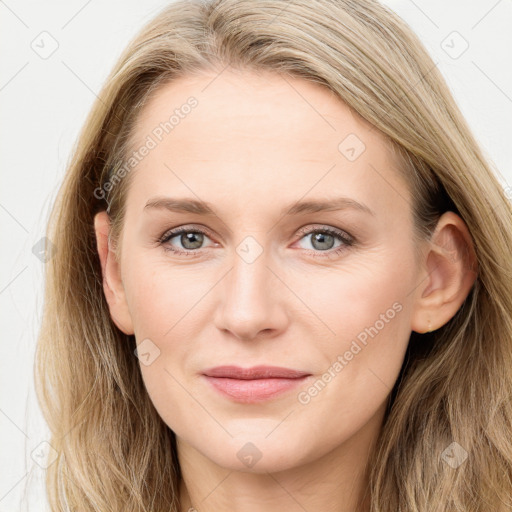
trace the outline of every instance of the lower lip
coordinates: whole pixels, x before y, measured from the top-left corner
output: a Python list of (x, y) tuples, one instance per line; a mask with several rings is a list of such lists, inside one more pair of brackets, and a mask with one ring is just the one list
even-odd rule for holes
[(269, 400), (295, 388), (304, 383), (308, 376), (297, 378), (279, 378), (247, 379), (238, 379), (205, 376), (205, 379), (217, 390), (235, 401), (245, 403), (255, 403)]

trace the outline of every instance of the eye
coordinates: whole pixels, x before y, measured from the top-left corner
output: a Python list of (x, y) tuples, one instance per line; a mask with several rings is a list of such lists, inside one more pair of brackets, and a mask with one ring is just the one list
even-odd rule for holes
[[(346, 250), (355, 243), (355, 238), (343, 231), (327, 226), (322, 226), (315, 228), (302, 228), (298, 233), (303, 236), (300, 240), (310, 237), (310, 243), (313, 248), (311, 251), (313, 257), (330, 257), (335, 256)], [(176, 254), (192, 257), (199, 256), (205, 240), (209, 238), (206, 231), (201, 228), (189, 226), (185, 226), (167, 231), (158, 239), (159, 244), (167, 251), (170, 251)], [(337, 240), (339, 243), (338, 247), (335, 245)], [(176, 248), (175, 244), (181, 245)], [(177, 241), (172, 242), (173, 238)]]
[[(188, 256), (196, 256), (196, 249), (200, 249), (206, 237), (209, 238), (204, 230), (196, 227), (194, 228), (185, 226), (168, 231), (158, 240), (165, 250)], [(181, 247), (175, 248), (170, 242), (176, 238)]]
[[(301, 240), (309, 237), (309, 242), (313, 248), (313, 257), (331, 257), (333, 254), (336, 255), (346, 250), (355, 243), (355, 238), (343, 231), (326, 226), (323, 226), (315, 229), (303, 228), (298, 232), (304, 236)], [(339, 245), (335, 246), (336, 241), (338, 241)], [(319, 253), (326, 253), (324, 254), (317, 254)]]

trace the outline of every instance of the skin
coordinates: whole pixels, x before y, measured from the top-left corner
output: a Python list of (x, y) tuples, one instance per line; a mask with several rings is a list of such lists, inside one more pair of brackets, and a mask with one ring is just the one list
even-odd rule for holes
[[(421, 244), (421, 258), (415, 254), (410, 193), (383, 135), (350, 111), (334, 94), (314, 83), (273, 74), (226, 70), (219, 75), (205, 74), (182, 78), (161, 88), (143, 109), (133, 135), (135, 147), (191, 95), (199, 103), (136, 167), (128, 193), (121, 254), (108, 247), (109, 220), (104, 211), (95, 216), (95, 227), (104, 280), (104, 289), (114, 323), (126, 334), (135, 334), (138, 344), (148, 337), (160, 353), (149, 366), (139, 365), (149, 396), (164, 421), (176, 434), (183, 479), (180, 492), (181, 510), (220, 511), (354, 511), (366, 484), (365, 463), (381, 429), (387, 399), (400, 370), (411, 333), (437, 329), (452, 318), (469, 292), (476, 276), (469, 270), (475, 261), (471, 238), (463, 221), (451, 211), (441, 217), (431, 242)], [(263, 363), (308, 371), (312, 375), (301, 388), (258, 404), (240, 404), (221, 395), (199, 376), (204, 368), (227, 364), (248, 367)], [(395, 304), (402, 306), (324, 388), (306, 404), (298, 401), (298, 393), (311, 387), (366, 328), (373, 325)], [(301, 200), (326, 200), (341, 195), (367, 205), (375, 215), (353, 209), (282, 215), (281, 210)], [(143, 208), (155, 196), (199, 199), (213, 205), (216, 216)], [(192, 246), (179, 235), (160, 245), (157, 239), (167, 231), (180, 226), (202, 227), (209, 233), (189, 251), (196, 251), (197, 257), (166, 252), (164, 246), (184, 250)], [(312, 235), (298, 232), (302, 229), (335, 228), (357, 239), (335, 255), (334, 251), (345, 243), (335, 237), (316, 244)], [(367, 147), (353, 162), (346, 158), (337, 146), (350, 134), (355, 134)], [(251, 468), (238, 459), (237, 454), (250, 441), (262, 456)], [(259, 247), (263, 252), (250, 264), (237, 253), (237, 247)], [(240, 244), (250, 235), (257, 245)], [(368, 510), (367, 500), (359, 510)]]

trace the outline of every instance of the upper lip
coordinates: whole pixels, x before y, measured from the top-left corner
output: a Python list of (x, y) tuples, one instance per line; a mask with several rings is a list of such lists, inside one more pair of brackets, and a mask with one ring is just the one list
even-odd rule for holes
[(221, 366), (213, 367), (203, 371), (203, 374), (207, 376), (214, 377), (251, 380), (252, 379), (277, 378), (300, 378), (311, 374), (303, 371), (288, 368), (262, 365), (248, 368), (243, 368), (238, 366), (230, 365), (228, 366)]

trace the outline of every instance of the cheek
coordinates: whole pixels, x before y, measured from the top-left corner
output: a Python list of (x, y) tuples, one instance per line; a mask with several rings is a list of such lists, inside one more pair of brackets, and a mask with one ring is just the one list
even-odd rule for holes
[(310, 312), (304, 312), (310, 315), (316, 314), (322, 333), (319, 339), (327, 342), (324, 346), (327, 351), (329, 347), (343, 348), (343, 343), (336, 345), (332, 338), (345, 341), (359, 337), (364, 340), (366, 329), (375, 325), (379, 332), (385, 332), (385, 337), (391, 336), (401, 323), (407, 323), (407, 315), (403, 314), (411, 298), (414, 287), (414, 261), (412, 255), (394, 250), (376, 250), (369, 254), (347, 258), (346, 262), (325, 272), (312, 273), (310, 279), (297, 275), (289, 274), (288, 279), (293, 280), (294, 290), (304, 301)]
[(126, 288), (128, 302), (137, 337), (153, 337), (163, 340), (167, 337), (171, 337), (175, 328), (179, 328), (181, 324), (194, 324), (194, 318), (201, 313), (201, 299), (205, 297), (214, 284), (213, 276), (177, 265), (173, 265), (162, 258), (139, 257), (135, 258), (126, 265)]
[(183, 372), (194, 351), (194, 340), (199, 339), (204, 322), (212, 316), (203, 310), (207, 305), (206, 297), (216, 281), (210, 273), (193, 271), (191, 267), (173, 266), (163, 258), (159, 259), (135, 255), (125, 262), (125, 286), (130, 312), (132, 316), (137, 343), (144, 348), (144, 353), (149, 353), (147, 360), (140, 358), (140, 367), (143, 380), (151, 400), (163, 420), (174, 430), (179, 430), (180, 417), (192, 422), (205, 422), (202, 413), (190, 406), (191, 397), (187, 390), (188, 383), (184, 377)]
[(411, 292), (414, 288), (414, 265), (412, 256), (405, 252), (401, 254), (396, 253), (382, 254), (371, 263), (348, 266), (325, 286), (329, 293), (309, 292), (309, 303), (317, 306), (322, 320), (333, 332), (318, 338), (318, 349), (326, 366), (315, 381), (298, 396), (299, 401), (312, 416), (323, 418), (336, 430), (336, 425), (362, 425), (382, 405), (394, 386), (402, 364), (410, 335)]

